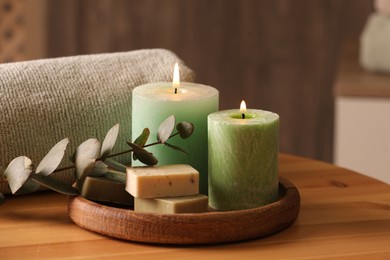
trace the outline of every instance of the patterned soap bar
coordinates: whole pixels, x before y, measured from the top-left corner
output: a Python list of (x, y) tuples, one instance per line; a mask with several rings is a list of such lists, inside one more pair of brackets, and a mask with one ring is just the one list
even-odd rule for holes
[(144, 167), (127, 167), (127, 179), (126, 190), (135, 197), (140, 198), (172, 197), (181, 196), (195, 195), (199, 193), (199, 172), (191, 166), (182, 164), (175, 165), (150, 166)]

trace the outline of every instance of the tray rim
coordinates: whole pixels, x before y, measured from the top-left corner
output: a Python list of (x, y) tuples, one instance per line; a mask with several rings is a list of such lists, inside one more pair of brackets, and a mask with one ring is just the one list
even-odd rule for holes
[(290, 226), (297, 218), (300, 208), (300, 195), (298, 189), (286, 179), (279, 177), (279, 199), (275, 202), (265, 206), (249, 209), (233, 211), (214, 211), (202, 213), (163, 214), (136, 212), (130, 209), (125, 209), (108, 206), (91, 201), (79, 196), (68, 197), (68, 213), (71, 220), (77, 225), (87, 230), (115, 238), (139, 242), (163, 244), (208, 244), (240, 241), (262, 237), (281, 231)]

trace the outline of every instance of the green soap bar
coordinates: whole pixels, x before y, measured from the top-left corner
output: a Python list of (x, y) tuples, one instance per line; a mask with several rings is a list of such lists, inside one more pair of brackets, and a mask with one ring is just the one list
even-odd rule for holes
[(184, 213), (193, 213), (208, 212), (208, 196), (201, 194), (196, 195), (176, 197), (156, 198), (135, 198), (135, 204), (134, 211), (144, 212), (165, 214)]
[(110, 173), (102, 177), (94, 177), (88, 176), (85, 181), (81, 191), (80, 195), (88, 199), (98, 201), (107, 202), (124, 205), (133, 206), (134, 204), (134, 198), (125, 190), (126, 182), (125, 178), (118, 178), (118, 176), (112, 176)]

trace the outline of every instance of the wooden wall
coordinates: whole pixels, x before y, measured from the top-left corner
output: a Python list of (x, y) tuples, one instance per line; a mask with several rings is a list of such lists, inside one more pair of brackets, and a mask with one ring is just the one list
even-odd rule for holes
[(25, 58), (26, 48), (25, 44), (26, 40), (26, 22), (24, 16), (26, 12), (24, 2), (19, 0), (17, 1), (10, 1), (0, 0), (0, 62), (10, 62), (24, 60)]
[(245, 99), (249, 107), (270, 110), (278, 113), (281, 117), (281, 151), (328, 161), (332, 160), (333, 138), (333, 106), (332, 85), (335, 75), (342, 37), (343, 23), (347, 21), (344, 17), (355, 17), (349, 13), (353, 1), (325, 0), (168, 0), (145, 0), (141, 1), (131, 0), (46, 0), (48, 9), (47, 18), (47, 57), (92, 53), (123, 51), (145, 48), (167, 48), (178, 54), (197, 74), (197, 82), (211, 85), (219, 89), (221, 94), (221, 109), (238, 107), (241, 99)]

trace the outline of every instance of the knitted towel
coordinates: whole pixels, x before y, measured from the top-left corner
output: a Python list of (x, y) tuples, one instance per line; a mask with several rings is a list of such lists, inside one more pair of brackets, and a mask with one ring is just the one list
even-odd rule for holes
[[(102, 142), (108, 130), (116, 123), (120, 123), (120, 132), (114, 151), (123, 151), (129, 149), (125, 141), (131, 140), (131, 94), (134, 87), (143, 84), (160, 81), (171, 81), (174, 62), (181, 62), (174, 53), (161, 49), (151, 49), (117, 53), (88, 55), (30, 61), (4, 64), (0, 64), (0, 170), (2, 174), (10, 161), (17, 156), (24, 155), (30, 158), (36, 166), (44, 156), (57, 142), (66, 137), (71, 140), (61, 166), (69, 165), (69, 158), (79, 144), (89, 138), (97, 138)], [(193, 81), (194, 75), (190, 69), (181, 64), (181, 77), (183, 81)], [(56, 173), (59, 178), (68, 182), (72, 180), (71, 171)], [(9, 193), (8, 185), (2, 181), (0, 185), (0, 192)], [(125, 163), (130, 161), (130, 155), (118, 159)]]

